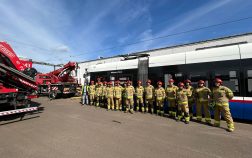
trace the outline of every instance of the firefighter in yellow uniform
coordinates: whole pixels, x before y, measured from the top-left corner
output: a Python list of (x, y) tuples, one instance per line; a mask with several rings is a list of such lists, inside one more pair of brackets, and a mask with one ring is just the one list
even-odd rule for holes
[(96, 87), (97, 87), (100, 82), (101, 86), (103, 85), (101, 81), (101, 78), (99, 76), (97, 79), (96, 85), (95, 83)]
[(214, 121), (215, 119), (214, 126), (220, 127), (220, 122), (221, 114), (222, 112), (225, 120), (226, 120), (228, 129), (229, 132), (233, 132), (235, 128), (234, 125), (234, 123), (230, 112), (229, 103), (229, 99), (230, 101), (233, 97), (234, 96), (232, 91), (228, 88), (224, 86), (222, 86), (222, 80), (218, 78), (216, 79), (215, 80), (215, 87), (213, 88), (212, 95), (212, 99), (214, 106)]
[(165, 92), (166, 90), (166, 95), (168, 103), (169, 109), (169, 114), (170, 116), (175, 118), (176, 116), (177, 111), (176, 100), (176, 93), (178, 89), (178, 87), (174, 85), (174, 81), (173, 79), (169, 79), (169, 82), (168, 87), (167, 85)]
[(162, 82), (160, 80), (157, 84), (158, 86), (155, 90), (156, 103), (157, 115), (161, 114), (159, 115), (163, 116), (164, 114), (164, 107), (163, 109), (165, 97), (166, 93), (165, 95), (165, 90), (162, 86)]
[(150, 107), (151, 113), (152, 115), (154, 112), (153, 102), (154, 100), (154, 88), (151, 84), (151, 80), (147, 80), (147, 85), (144, 90), (145, 96), (145, 112), (148, 112)]
[(122, 87), (120, 85), (120, 81), (116, 81), (115, 83), (114, 92), (114, 98), (115, 108), (116, 110), (120, 110), (121, 112), (122, 108)]
[(176, 117), (177, 121), (180, 121), (182, 118), (182, 113), (184, 113), (185, 121), (186, 124), (188, 124), (190, 120), (189, 110), (188, 103), (188, 96), (190, 96), (190, 95), (187, 90), (184, 89), (184, 83), (180, 82), (178, 85), (179, 88), (176, 93), (176, 98), (178, 106), (178, 116)]
[(190, 116), (192, 119), (193, 115), (193, 109), (194, 99), (193, 92), (194, 94), (194, 89), (191, 85), (191, 81), (188, 79), (186, 80), (185, 81), (185, 88), (188, 92), (190, 96), (188, 98), (188, 103)]
[(127, 84), (125, 81), (122, 88), (122, 106), (123, 110), (126, 110), (126, 97), (125, 92), (127, 85)]
[(95, 88), (94, 81), (91, 81), (89, 87), (88, 86), (88, 91), (89, 101), (90, 105), (93, 105), (94, 104), (95, 94)]
[(197, 121), (202, 121), (202, 107), (204, 111), (205, 121), (207, 124), (211, 125), (211, 117), (209, 109), (209, 101), (211, 93), (211, 90), (203, 85), (206, 83), (202, 80), (198, 81), (198, 87), (195, 89), (194, 94), (196, 101), (196, 113)]
[(138, 84), (138, 86), (136, 88), (136, 94), (135, 92), (136, 98), (136, 111), (139, 111), (140, 107), (141, 104), (141, 111), (144, 112), (145, 111), (143, 101), (143, 97), (144, 89), (142, 85), (142, 83), (139, 79)]
[(126, 111), (125, 111), (126, 113), (129, 112), (133, 114), (134, 104), (134, 98), (135, 90), (133, 86), (132, 87), (132, 83), (133, 82), (129, 81), (127, 82), (127, 86), (125, 90), (126, 104)]
[(95, 91), (95, 104), (98, 108), (99, 107), (102, 100), (102, 83), (101, 82), (97, 83), (97, 85)]
[(102, 99), (101, 104), (104, 108), (105, 107), (107, 100), (106, 96), (107, 82), (105, 81), (103, 82), (102, 91)]
[(112, 86), (112, 82), (108, 82), (108, 86), (106, 90), (107, 105), (107, 109), (110, 110), (110, 109), (114, 110), (114, 87)]

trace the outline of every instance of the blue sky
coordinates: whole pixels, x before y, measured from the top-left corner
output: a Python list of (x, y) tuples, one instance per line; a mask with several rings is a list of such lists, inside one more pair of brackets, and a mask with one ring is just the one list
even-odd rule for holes
[[(230, 24), (189, 33), (158, 40), (146, 42), (140, 44), (121, 47), (109, 50), (102, 50), (104, 49), (120, 45), (124, 45), (147, 39), (179, 32), (223, 22), (242, 18), (252, 16), (252, 1), (246, 0), (144, 0), (44, 0), (0, 0), (0, 12), (1, 16), (0, 21), (0, 40), (9, 42), (19, 56), (39, 61), (43, 61), (55, 64), (64, 63), (71, 61), (84, 61), (92, 59), (96, 59), (100, 56), (105, 57), (139, 51), (192, 42), (247, 32), (252, 32), (252, 19)], [(46, 71), (52, 69), (36, 65), (39, 71)]]

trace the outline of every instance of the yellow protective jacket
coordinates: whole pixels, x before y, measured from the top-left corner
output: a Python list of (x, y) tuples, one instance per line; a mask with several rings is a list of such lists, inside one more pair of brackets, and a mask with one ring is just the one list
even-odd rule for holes
[(125, 98), (128, 99), (132, 99), (134, 96), (135, 90), (133, 86), (127, 86), (125, 89)]
[(94, 95), (95, 93), (95, 85), (89, 85), (88, 87), (88, 91), (87, 89), (89, 95)]
[(145, 99), (153, 99), (154, 97), (154, 92), (155, 94), (154, 90), (155, 91), (153, 86), (151, 84), (150, 86), (146, 86), (144, 90), (145, 94)]
[(95, 91), (95, 95), (98, 96), (102, 96), (102, 87), (101, 86), (97, 86)]
[(143, 86), (137, 86), (136, 89), (136, 93), (135, 94), (137, 98), (143, 98), (144, 90)]
[(189, 95), (188, 97), (188, 101), (192, 102), (194, 99), (194, 88), (191, 86), (187, 86), (189, 87), (185, 87), (185, 90), (187, 90)]
[(187, 90), (183, 89), (178, 89), (176, 92), (176, 99), (178, 104), (181, 105), (187, 105), (188, 103), (188, 98), (189, 94)]
[(109, 97), (114, 97), (114, 87), (107, 87), (106, 90), (106, 97), (111, 98)]
[(162, 87), (158, 88), (156, 88), (155, 91), (155, 96), (157, 101), (161, 101), (165, 99), (166, 95), (165, 93), (165, 89)]
[(119, 99), (123, 98), (122, 97), (122, 92), (123, 88), (120, 86), (115, 86), (114, 89), (114, 98)]
[(234, 96), (233, 92), (228, 88), (224, 86), (219, 86), (221, 87), (214, 87), (212, 91), (212, 100), (214, 101), (215, 105), (219, 105), (220, 106), (225, 105), (229, 105), (229, 100), (231, 100)]
[(176, 98), (176, 93), (178, 89), (178, 87), (174, 85), (172, 86), (168, 85), (165, 90), (167, 99), (170, 100), (175, 100)]
[(106, 98), (106, 92), (107, 86), (103, 85), (102, 88), (102, 96), (105, 96)]
[(211, 94), (211, 90), (208, 88), (204, 86), (203, 87), (199, 87), (195, 89), (194, 94), (194, 96), (196, 100), (201, 102), (205, 102), (209, 101), (209, 98)]

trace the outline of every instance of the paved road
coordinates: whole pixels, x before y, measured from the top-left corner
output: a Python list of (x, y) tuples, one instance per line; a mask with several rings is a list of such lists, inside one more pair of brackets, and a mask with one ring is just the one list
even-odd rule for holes
[[(91, 158), (119, 158), (140, 157), (149, 158), (188, 157), (201, 158), (226, 157), (230, 158), (245, 157), (250, 158), (252, 154), (251, 146), (252, 144), (252, 126), (249, 124), (236, 123), (237, 130), (233, 133), (228, 133), (222, 128), (216, 128), (191, 122), (188, 126), (181, 122), (178, 123), (171, 119), (139, 113), (133, 114), (126, 114), (121, 112), (107, 111), (103, 109), (87, 106), (81, 106), (77, 100), (65, 99), (50, 101), (46, 98), (40, 98), (36, 100), (45, 109), (42, 113), (34, 115), (40, 117), (29, 119), (23, 121), (11, 123), (5, 121), (1, 121), (0, 132), (0, 154), (2, 158), (82, 158), (86, 157)], [(222, 122), (223, 127), (227, 126)], [(26, 118), (32, 117), (28, 115)]]

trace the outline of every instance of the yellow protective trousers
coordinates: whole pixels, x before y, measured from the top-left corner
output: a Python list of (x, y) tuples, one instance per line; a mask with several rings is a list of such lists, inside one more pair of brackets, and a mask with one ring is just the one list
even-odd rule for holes
[(197, 101), (196, 106), (196, 116), (198, 121), (202, 121), (202, 108), (203, 108), (205, 119), (205, 120), (207, 123), (211, 123), (211, 118), (208, 104), (210, 103), (207, 101)]
[(130, 109), (131, 112), (133, 112), (134, 106), (134, 99), (132, 98), (126, 98), (126, 111), (127, 113)]
[(93, 94), (89, 94), (89, 105), (93, 105), (94, 103), (95, 95)]
[(182, 113), (184, 113), (185, 121), (188, 122), (190, 121), (189, 109), (188, 104), (178, 104), (178, 120), (181, 120), (182, 116)]
[(122, 99), (120, 98), (115, 98), (114, 101), (115, 105), (115, 109), (118, 110), (122, 110)]
[(146, 99), (145, 102), (145, 112), (149, 112), (149, 108), (150, 108), (152, 115), (154, 112), (154, 108), (153, 99)]
[(164, 100), (162, 99), (158, 99), (156, 100), (156, 104), (157, 114), (165, 115), (164, 114), (164, 109), (163, 108), (164, 104)]
[(177, 110), (176, 103), (175, 99), (169, 99), (168, 102), (169, 109), (168, 112), (170, 116), (175, 117), (176, 117), (177, 113)]
[(110, 110), (110, 109), (114, 110), (114, 100), (113, 96), (109, 96), (111, 97), (107, 97), (107, 109)]
[(144, 112), (143, 98), (141, 97), (137, 97), (136, 100), (136, 111), (140, 111), (139, 110), (141, 104), (142, 112)]
[(220, 126), (221, 113), (222, 115), (223, 113), (224, 118), (226, 121), (228, 129), (233, 131), (235, 129), (233, 120), (231, 114), (230, 110), (229, 105), (227, 102), (225, 105), (215, 105), (214, 114), (214, 119), (215, 121), (214, 126)]

